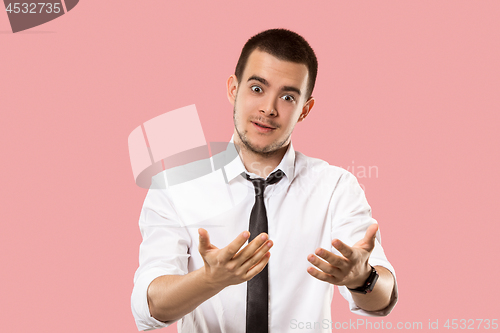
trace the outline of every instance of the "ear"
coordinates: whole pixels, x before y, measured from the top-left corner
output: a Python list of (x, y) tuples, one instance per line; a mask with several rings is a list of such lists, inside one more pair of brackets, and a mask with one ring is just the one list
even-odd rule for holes
[(307, 116), (313, 107), (315, 103), (314, 97), (311, 96), (306, 102), (303, 107), (302, 110), (301, 114), (299, 117), (298, 122), (300, 122), (304, 120)]
[(227, 81), (227, 96), (230, 103), (234, 106), (235, 98), (236, 100), (236, 95), (238, 88), (238, 82), (237, 78), (234, 74), (230, 76)]

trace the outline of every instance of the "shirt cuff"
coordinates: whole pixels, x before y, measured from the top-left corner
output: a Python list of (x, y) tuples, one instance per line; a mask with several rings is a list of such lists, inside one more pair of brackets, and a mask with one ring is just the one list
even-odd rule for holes
[(131, 298), (131, 305), (132, 311), (138, 330), (145, 331), (162, 328), (171, 325), (175, 321), (167, 322), (162, 322), (154, 318), (150, 313), (147, 298), (147, 291), (150, 283), (159, 276), (177, 274), (183, 274), (182, 272), (174, 273), (163, 268), (153, 268), (141, 274), (135, 282)]

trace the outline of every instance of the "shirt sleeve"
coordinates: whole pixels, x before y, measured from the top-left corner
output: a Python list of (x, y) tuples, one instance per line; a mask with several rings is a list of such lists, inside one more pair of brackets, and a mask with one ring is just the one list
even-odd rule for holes
[(174, 322), (160, 322), (151, 316), (147, 300), (147, 291), (150, 284), (157, 277), (165, 275), (183, 275), (188, 273), (189, 246), (191, 239), (186, 229), (182, 226), (168, 197), (167, 189), (150, 189), (145, 199), (139, 221), (139, 226), (143, 240), (140, 246), (139, 265), (134, 277), (134, 286), (131, 298), (131, 307), (138, 330), (151, 330), (168, 326)]
[[(367, 229), (370, 225), (378, 222), (371, 216), (371, 208), (368, 203), (364, 193), (355, 176), (346, 171), (339, 181), (334, 191), (330, 205), (332, 216), (332, 228), (331, 239), (337, 238), (346, 244), (350, 246), (363, 239)], [(394, 277), (394, 288), (391, 297), (390, 303), (385, 309), (378, 311), (367, 311), (362, 309), (356, 305), (349, 290), (344, 286), (338, 286), (339, 291), (343, 297), (347, 300), (351, 311), (359, 315), (370, 316), (385, 316), (389, 314), (397, 303), (398, 295), (395, 270), (386, 257), (381, 244), (381, 236), (379, 230), (376, 235), (375, 246), (369, 258), (369, 264), (373, 266), (380, 266), (384, 267), (390, 271)], [(332, 251), (340, 256), (339, 251), (332, 246)]]

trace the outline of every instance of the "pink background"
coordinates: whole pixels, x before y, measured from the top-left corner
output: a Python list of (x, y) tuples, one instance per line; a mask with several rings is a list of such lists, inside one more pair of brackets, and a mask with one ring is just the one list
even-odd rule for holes
[[(12, 35), (5, 10), (0, 12), (1, 198), (0, 269), (1, 332), (137, 332), (129, 305), (141, 238), (137, 222), (146, 191), (134, 184), (126, 140), (131, 131), (144, 122), (167, 111), (196, 103), (207, 142), (228, 140), (232, 133), (232, 109), (226, 98), (225, 82), (234, 69), (241, 48), (248, 37), (266, 28), (285, 27), (301, 33), (314, 47), (320, 63), (315, 106), (307, 120), (297, 126), (292, 139), (296, 150), (351, 169), (365, 189), (375, 217), (380, 223), (385, 251), (397, 270), (401, 301), (385, 322), (422, 322), (426, 328), (430, 319), (442, 325), (446, 319), (500, 319), (498, 308), (499, 199), (500, 83), (500, 1), (310, 1), (139, 1), (107, 1), (83, 0), (67, 15), (25, 32)], [(334, 322), (366, 318), (351, 315), (343, 298), (336, 292), (332, 309)], [(362, 169), (376, 166), (377, 174), (358, 175)]]

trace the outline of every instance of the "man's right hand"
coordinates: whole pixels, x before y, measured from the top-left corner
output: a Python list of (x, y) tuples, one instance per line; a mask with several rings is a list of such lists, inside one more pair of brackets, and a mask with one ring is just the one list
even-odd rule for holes
[(250, 236), (248, 231), (243, 232), (225, 248), (219, 249), (210, 243), (208, 232), (200, 227), (199, 232), (199, 250), (204, 262), (204, 267), (183, 275), (167, 275), (159, 276), (150, 283), (147, 293), (149, 310), (151, 315), (158, 320), (163, 322), (174, 321), (191, 312), (202, 303), (219, 292), (227, 286), (241, 283), (249, 280), (263, 270), (269, 260), (270, 254), (269, 250), (273, 244), (265, 233), (261, 234), (251, 241), (248, 245), (241, 249)]
[(239, 235), (226, 247), (220, 249), (210, 243), (208, 232), (204, 228), (199, 228), (199, 251), (204, 261), (204, 266), (205, 277), (208, 283), (219, 289), (222, 289), (228, 286), (242, 283), (249, 280), (262, 271), (268, 262), (270, 257), (269, 251), (273, 244), (266, 233), (263, 233), (254, 238), (247, 246), (240, 250), (248, 239), (250, 235), (248, 231), (244, 231)]

